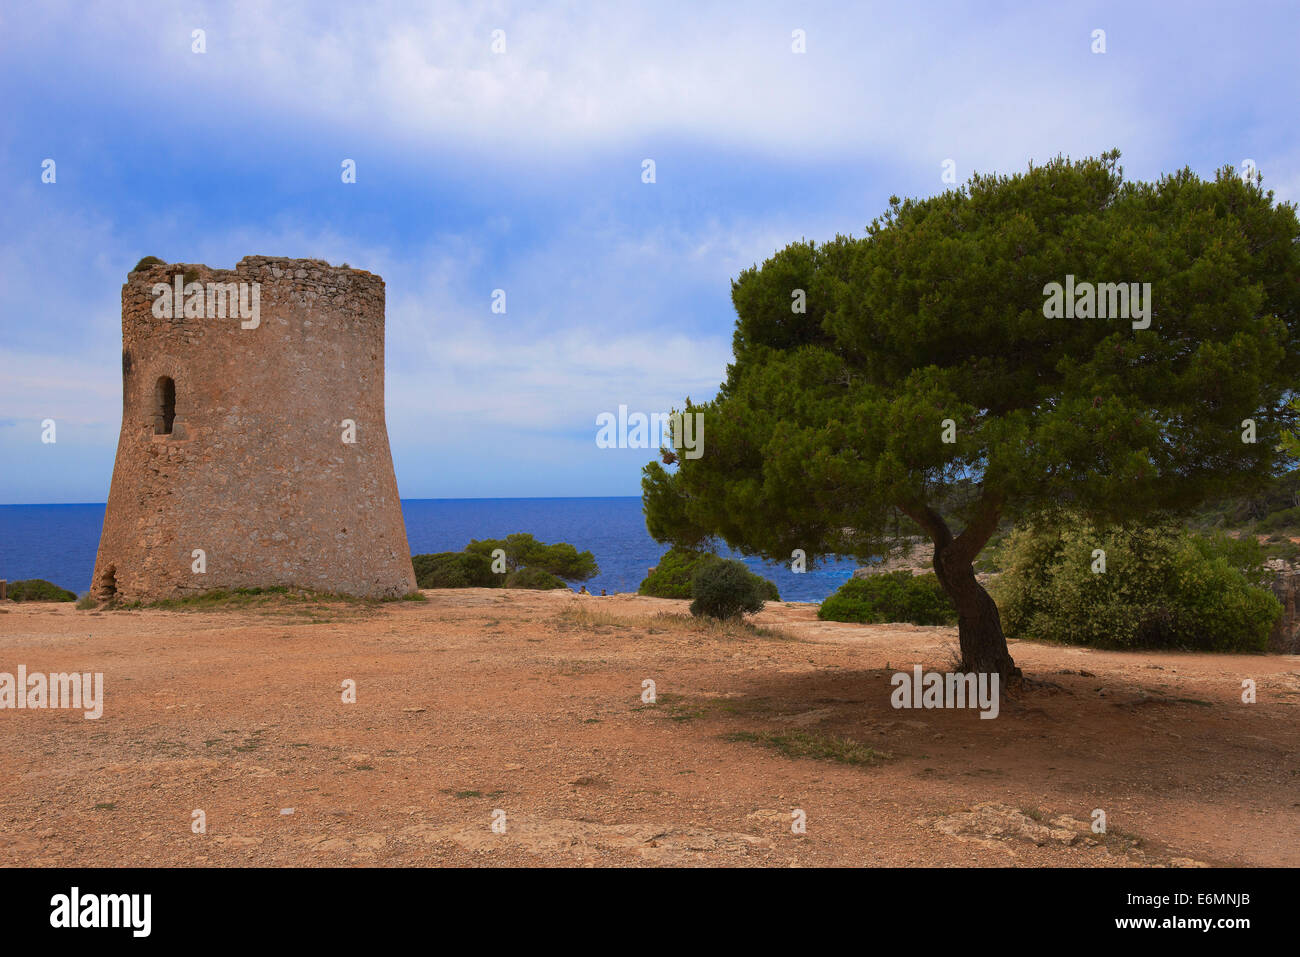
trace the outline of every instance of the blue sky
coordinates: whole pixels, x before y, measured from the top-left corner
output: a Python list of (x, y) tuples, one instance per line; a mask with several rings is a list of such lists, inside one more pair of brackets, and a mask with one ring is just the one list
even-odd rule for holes
[[(640, 4), (4, 3), (0, 26), (0, 503), (105, 501), (120, 424), (120, 285), (141, 255), (228, 267), (247, 254), (313, 257), (369, 269), (387, 280), (387, 416), (399, 486), (403, 497), (636, 495), (646, 450), (597, 448), (595, 417), (621, 405), (650, 413), (714, 394), (731, 352), (730, 279), (792, 240), (860, 233), (891, 196), (940, 193), (945, 158), (963, 181), (974, 171), (1012, 172), (1060, 153), (1078, 156), (1120, 147), (1127, 176), (1149, 179), (1187, 164), (1203, 175), (1252, 158), (1280, 199), (1300, 200), (1296, 7), (1292, 4), (1114, 3), (721, 4), (660, 2)], [(41, 420), (57, 421), (57, 443), (41, 444)], [(490, 312), (494, 288), (507, 290), (507, 314)], [(357, 161), (357, 183), (340, 182), (343, 159)], [(43, 159), (57, 161), (57, 183), (41, 183)], [(1106, 30), (1106, 53), (1091, 53), (1093, 30)], [(656, 161), (656, 183), (640, 181), (644, 158)], [(192, 53), (192, 30), (206, 31), (206, 53)], [(793, 30), (805, 31), (807, 53), (791, 52)], [(505, 31), (506, 53), (492, 53), (493, 30)]]

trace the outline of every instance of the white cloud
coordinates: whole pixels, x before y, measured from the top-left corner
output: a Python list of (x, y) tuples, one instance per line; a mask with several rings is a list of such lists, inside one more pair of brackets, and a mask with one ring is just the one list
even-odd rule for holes
[[(1252, 156), (1282, 199), (1300, 198), (1300, 148), (1286, 123), (1300, 83), (1289, 69), (1293, 32), (1269, 8), (1240, 12), (1208, 4), (1176, 18), (1129, 3), (1096, 4), (1084, 14), (1037, 5), (842, 5), (837, 9), (762, 4), (654, 3), (527, 8), (495, 3), (282, 3), (47, 5), (0, 12), (0, 78), (25, 81), (7, 97), (22, 125), (0, 133), (1, 159), (30, 164), (56, 139), (69, 157), (54, 193), (11, 178), (0, 208), (0, 307), (5, 314), (0, 422), (54, 414), (109, 456), (117, 435), (119, 287), (135, 257), (146, 254), (228, 267), (248, 253), (322, 258), (379, 272), (388, 284), (387, 356), (390, 430), (399, 459), (429, 470), (442, 442), (535, 467), (551, 495), (593, 473), (617, 487), (620, 455), (592, 456), (581, 431), (620, 403), (650, 411), (713, 395), (730, 355), (729, 279), (793, 239), (860, 230), (889, 196), (938, 192), (940, 162), (953, 157), (961, 181), (976, 171), (1013, 172), (1062, 151), (1077, 157), (1119, 145), (1129, 177), (1151, 178), (1189, 162), (1201, 175)], [(143, 179), (102, 197), (69, 189), (134, 162), (143, 144), (196, 183), (167, 181), (170, 194), (193, 198), (182, 212), (149, 201), (155, 184)], [(336, 175), (342, 157), (357, 157), (361, 184), (386, 184), (374, 207), (322, 204), (297, 180)], [(247, 177), (244, 192), (267, 209), (216, 223), (208, 193), (225, 175)], [(642, 188), (637, 178), (643, 156), (659, 159), (659, 184)], [(394, 207), (394, 198), (430, 204), (427, 226)], [(441, 221), (436, 201), (464, 192), (455, 222)], [(1096, 25), (1108, 29), (1108, 53), (1088, 54), (1089, 34)], [(507, 289), (508, 315), (489, 312), (491, 290)], [(699, 187), (696, 173), (735, 191), (717, 198)], [(807, 30), (808, 53), (790, 52), (790, 30)], [(84, 130), (43, 120), (48, 115), (88, 117)], [(207, 30), (207, 54), (189, 51), (193, 28)], [(491, 53), (491, 30), (506, 30), (507, 54)], [(611, 185), (627, 167), (627, 191), (611, 196)], [(384, 164), (403, 164), (400, 175), (383, 177)], [(509, 494), (508, 474), (489, 493)], [(176, 217), (202, 213), (202, 227)]]
[[(282, 3), (202, 7), (66, 8), (61, 22), (42, 24), (90, 74), (116, 72), (114, 97), (144, 98), (171, 125), (218, 125), (229, 135), (250, 125), (326, 129), (362, 145), (376, 137), (430, 149), (477, 153), (486, 161), (538, 165), (615, 145), (655, 143), (669, 136), (793, 160), (866, 155), (928, 166), (947, 156), (960, 156), (965, 167), (1022, 166), (1026, 158), (1061, 149), (1093, 152), (1121, 139), (1140, 145), (1160, 137), (1162, 123), (1135, 96), (1151, 84), (1150, 64), (1117, 56), (1063, 63), (1076, 48), (1086, 51), (1087, 33), (1073, 17), (1039, 7), (991, 15), (988, 8), (924, 11), (904, 5), (822, 12), (703, 4), (632, 4), (514, 11), (496, 4), (319, 3)], [(808, 53), (792, 54), (789, 35), (795, 26), (807, 30)], [(207, 30), (207, 54), (190, 52), (190, 29)], [(506, 31), (507, 53), (495, 56), (489, 49), (495, 28)]]

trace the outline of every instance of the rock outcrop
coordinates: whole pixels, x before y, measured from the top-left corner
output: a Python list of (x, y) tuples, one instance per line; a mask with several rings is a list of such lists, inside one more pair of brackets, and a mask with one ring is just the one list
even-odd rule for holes
[(1297, 598), (1300, 591), (1300, 568), (1280, 560), (1274, 560), (1266, 563), (1274, 574), (1271, 588), (1283, 606), (1283, 613), (1272, 631), (1269, 641), (1269, 650), (1276, 653), (1291, 654), (1300, 653), (1300, 615), (1297, 610)]

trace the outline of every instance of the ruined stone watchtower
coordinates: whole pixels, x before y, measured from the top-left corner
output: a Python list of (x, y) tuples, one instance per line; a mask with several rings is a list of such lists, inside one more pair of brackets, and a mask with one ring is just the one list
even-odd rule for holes
[(223, 588), (284, 585), (373, 597), (400, 597), (416, 587), (389, 448), (384, 411), (384, 282), (375, 274), (315, 261), (246, 256), (232, 271), (198, 265), (156, 264), (132, 272), (122, 290), (123, 421), (91, 593), (102, 599), (151, 600)]

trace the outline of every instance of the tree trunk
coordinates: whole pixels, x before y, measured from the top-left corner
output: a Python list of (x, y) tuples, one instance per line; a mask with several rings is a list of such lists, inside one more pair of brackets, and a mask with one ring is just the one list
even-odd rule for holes
[(929, 533), (935, 545), (933, 564), (938, 580), (957, 609), (961, 657), (957, 671), (999, 674), (999, 691), (1003, 692), (1020, 683), (1022, 676), (1009, 653), (996, 604), (975, 577), (973, 561), (996, 529), (1001, 512), (1002, 502), (1000, 495), (991, 491), (981, 497), (965, 530), (955, 538), (942, 516), (922, 501), (899, 502), (898, 508)]
[(939, 581), (957, 609), (961, 660), (956, 669), (961, 672), (998, 673), (1000, 690), (1005, 690), (1021, 679), (1021, 673), (1010, 655), (1002, 629), (999, 612), (995, 602), (976, 578), (972, 563), (957, 548), (936, 546), (933, 565)]

